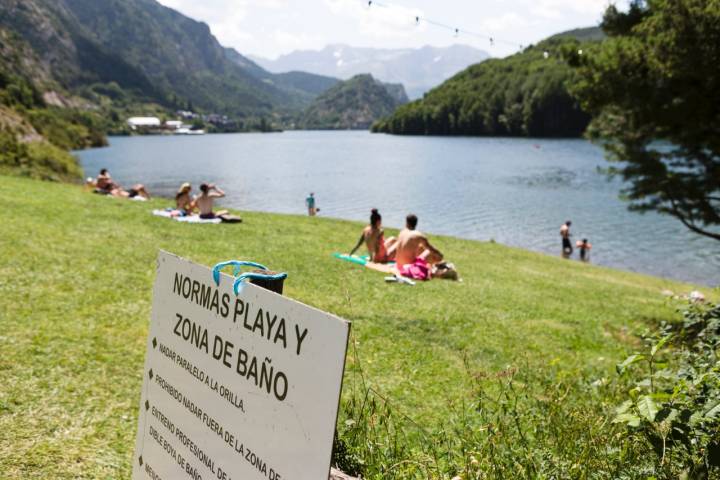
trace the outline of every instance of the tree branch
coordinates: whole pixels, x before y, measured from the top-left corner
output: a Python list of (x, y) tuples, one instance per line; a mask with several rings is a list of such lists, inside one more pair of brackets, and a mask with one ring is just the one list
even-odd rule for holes
[(677, 218), (689, 229), (695, 233), (720, 241), (720, 233), (715, 233), (701, 228), (696, 226), (693, 222), (690, 221), (678, 210), (675, 199), (669, 196), (670, 201), (672, 206), (671, 210), (673, 215)]

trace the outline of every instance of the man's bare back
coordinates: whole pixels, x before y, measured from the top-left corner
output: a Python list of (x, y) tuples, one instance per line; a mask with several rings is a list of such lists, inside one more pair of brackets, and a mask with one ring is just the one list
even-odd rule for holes
[[(204, 184), (200, 186), (202, 193), (195, 198), (195, 204), (199, 211), (201, 216), (208, 216), (213, 215), (214, 199), (224, 197), (225, 193), (219, 188), (212, 184), (208, 185)], [(220, 211), (215, 214), (220, 214)]]
[(414, 263), (417, 258), (422, 258), (432, 264), (441, 261), (443, 257), (439, 250), (432, 246), (425, 235), (418, 231), (406, 228), (398, 234), (397, 242), (394, 247), (396, 264), (399, 269), (404, 265)]
[(570, 230), (568, 225), (567, 224), (563, 224), (560, 229), (560, 234), (562, 238), (569, 238), (570, 234)]
[(195, 203), (198, 208), (201, 215), (207, 215), (213, 213), (214, 200), (215, 196), (211, 194), (207, 195), (198, 195), (195, 200)]

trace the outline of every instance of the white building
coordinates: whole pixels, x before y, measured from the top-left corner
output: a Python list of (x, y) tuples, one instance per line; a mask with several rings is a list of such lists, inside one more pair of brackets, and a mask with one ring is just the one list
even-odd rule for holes
[(179, 129), (183, 127), (183, 122), (178, 120), (167, 120), (165, 123), (165, 127), (170, 130), (175, 130)]
[(155, 117), (132, 117), (127, 120), (128, 125), (132, 130), (145, 129), (155, 129), (160, 128), (162, 124), (159, 118)]

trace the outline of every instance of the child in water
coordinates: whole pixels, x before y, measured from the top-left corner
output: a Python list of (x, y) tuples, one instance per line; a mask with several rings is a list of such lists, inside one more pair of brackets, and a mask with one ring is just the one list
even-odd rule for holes
[(577, 241), (576, 246), (579, 251), (581, 261), (589, 261), (589, 254), (592, 246), (585, 237), (582, 241)]

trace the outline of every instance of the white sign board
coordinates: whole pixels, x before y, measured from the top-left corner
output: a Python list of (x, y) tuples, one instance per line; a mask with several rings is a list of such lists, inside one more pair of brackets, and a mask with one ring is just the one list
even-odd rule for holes
[(350, 325), (344, 320), (247, 283), (236, 296), (233, 291), (233, 277), (222, 274), (219, 286), (214, 283), (211, 269), (161, 251), (159, 256), (146, 358), (133, 472), (133, 479), (252, 480), (327, 479)]

